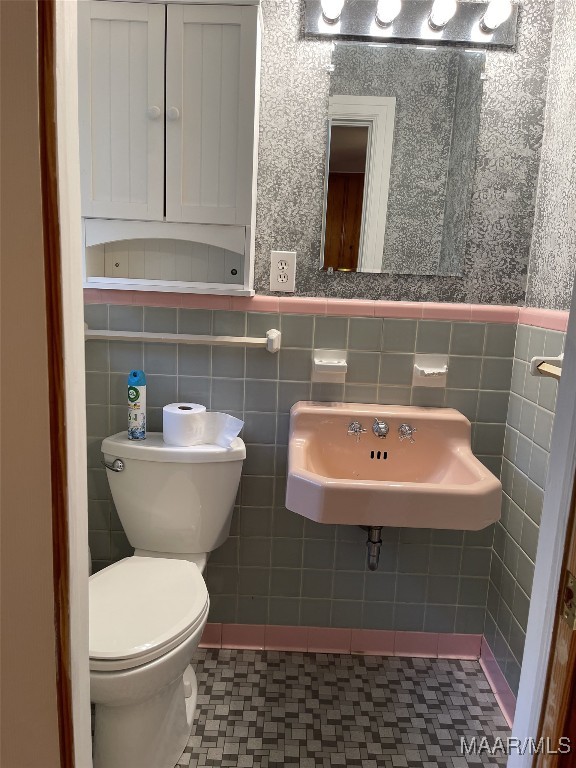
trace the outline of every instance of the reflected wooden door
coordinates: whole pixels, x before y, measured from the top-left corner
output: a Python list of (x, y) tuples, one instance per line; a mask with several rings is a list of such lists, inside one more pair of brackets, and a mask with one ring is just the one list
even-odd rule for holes
[(327, 200), (324, 265), (325, 269), (331, 267), (335, 270), (346, 271), (355, 271), (358, 265), (360, 238), (361, 233), (365, 174), (355, 173), (329, 173), (329, 179)]

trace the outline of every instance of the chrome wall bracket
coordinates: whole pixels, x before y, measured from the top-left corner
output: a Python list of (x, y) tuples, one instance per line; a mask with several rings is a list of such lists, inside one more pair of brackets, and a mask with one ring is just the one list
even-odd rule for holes
[(492, 32), (483, 31), (480, 22), (488, 6), (488, 2), (459, 2), (454, 16), (442, 29), (434, 30), (427, 23), (434, 0), (403, 0), (400, 13), (390, 25), (382, 26), (376, 22), (377, 0), (346, 0), (339, 19), (334, 23), (327, 22), (322, 13), (321, 0), (305, 0), (305, 36), (314, 37), (389, 42), (412, 42), (436, 45), (464, 44), (469, 47), (492, 48), (511, 48), (515, 47), (519, 5), (513, 4), (511, 16)]

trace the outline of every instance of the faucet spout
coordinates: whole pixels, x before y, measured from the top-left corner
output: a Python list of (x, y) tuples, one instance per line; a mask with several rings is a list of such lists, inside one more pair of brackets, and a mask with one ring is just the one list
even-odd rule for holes
[(389, 432), (389, 427), (387, 423), (382, 419), (375, 418), (373, 423), (372, 430), (375, 436), (382, 439), (385, 439)]

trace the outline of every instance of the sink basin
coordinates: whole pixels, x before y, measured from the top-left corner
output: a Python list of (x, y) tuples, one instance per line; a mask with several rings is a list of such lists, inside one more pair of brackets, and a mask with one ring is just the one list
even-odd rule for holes
[[(500, 519), (501, 483), (473, 454), (471, 448), (471, 425), (464, 415), (454, 409), (338, 403), (297, 402), (291, 409), (286, 504), (288, 509), (318, 522), (336, 524), (475, 530), (481, 529)], [(375, 419), (386, 422), (390, 430), (384, 439), (373, 434), (372, 427)], [(416, 429), (412, 439), (400, 439), (398, 429), (404, 423)], [(357, 435), (347, 433), (352, 422), (359, 422), (366, 431)]]

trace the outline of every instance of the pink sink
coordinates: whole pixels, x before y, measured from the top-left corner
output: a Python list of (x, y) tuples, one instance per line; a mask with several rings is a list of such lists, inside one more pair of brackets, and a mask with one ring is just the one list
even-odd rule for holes
[[(501, 483), (471, 452), (471, 423), (455, 409), (337, 403), (297, 402), (291, 410), (286, 505), (288, 509), (318, 522), (357, 525), (476, 530), (482, 529), (500, 518)], [(386, 422), (390, 429), (385, 439), (372, 434), (374, 419)], [(413, 439), (400, 439), (398, 429), (404, 423), (415, 429)], [(366, 431), (358, 436), (347, 433), (352, 422), (359, 422)]]

